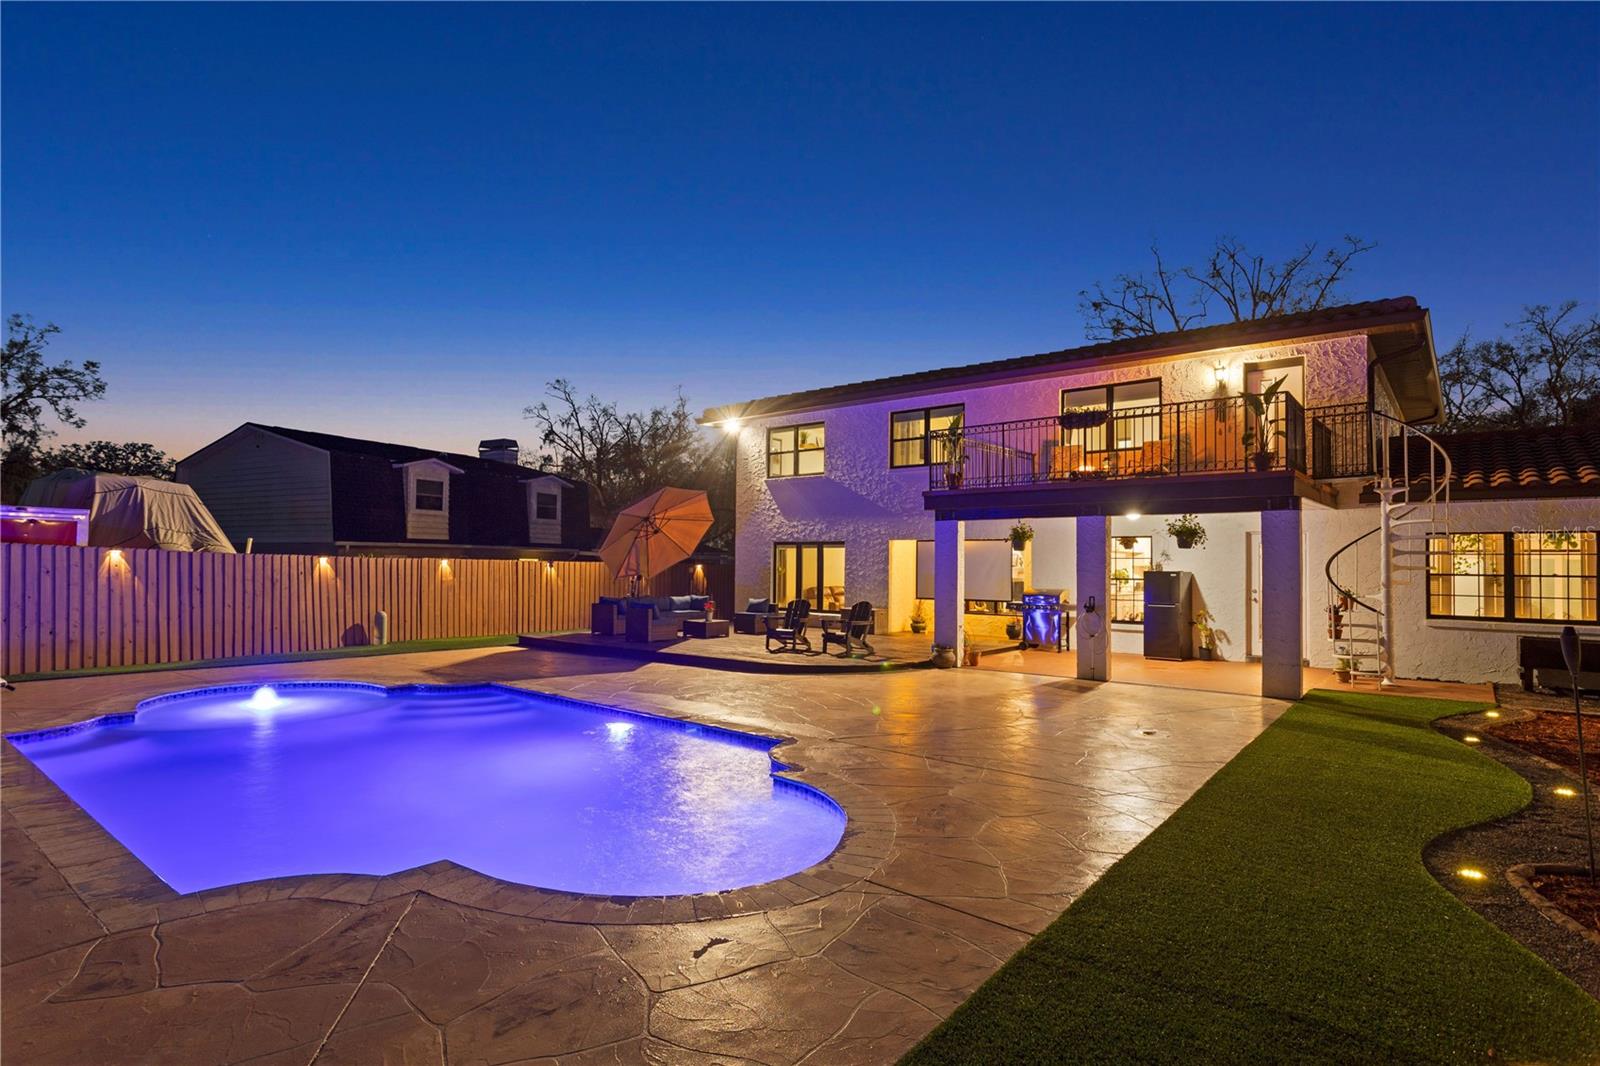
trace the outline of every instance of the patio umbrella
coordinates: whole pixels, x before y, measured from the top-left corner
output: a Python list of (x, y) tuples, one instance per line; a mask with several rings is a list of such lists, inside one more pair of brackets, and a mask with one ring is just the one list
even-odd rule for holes
[(600, 555), (618, 577), (629, 577), (634, 587), (690, 556), (711, 525), (713, 518), (706, 492), (668, 486), (660, 489), (620, 511), (599, 550)]

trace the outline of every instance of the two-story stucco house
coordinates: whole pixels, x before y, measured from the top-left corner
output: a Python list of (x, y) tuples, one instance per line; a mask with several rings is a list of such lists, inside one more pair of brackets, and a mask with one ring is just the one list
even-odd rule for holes
[[(1108, 679), (1115, 652), (1145, 652), (1145, 577), (1151, 569), (1189, 573), (1190, 609), (1210, 626), (1218, 658), (1258, 661), (1266, 695), (1298, 696), (1304, 665), (1351, 667), (1356, 674), (1466, 680), (1513, 678), (1518, 634), (1551, 634), (1565, 621), (1597, 633), (1596, 529), (1600, 527), (1600, 429), (1428, 437), (1417, 429), (1440, 419), (1442, 400), (1428, 310), (1403, 297), (778, 395), (707, 411), (702, 420), (737, 436), (737, 597), (806, 598), (820, 611), (871, 600), (882, 629), (904, 631), (915, 613), (931, 616), (934, 644), (960, 655), (969, 639), (1000, 640), (1009, 603), (1031, 588), (1059, 592), (1069, 611), (1078, 677)], [(1202, 545), (1181, 548), (1166, 523), (1193, 514), (1207, 533)], [(1031, 526), (1034, 539), (1013, 551), (1007, 536), (1018, 521)]]

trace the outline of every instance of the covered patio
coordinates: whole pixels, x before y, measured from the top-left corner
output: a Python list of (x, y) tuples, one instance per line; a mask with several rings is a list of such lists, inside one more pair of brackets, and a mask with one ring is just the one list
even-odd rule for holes
[[(1071, 617), (1071, 652), (1014, 653), (982, 665), (1101, 681), (1120, 680), (1293, 699), (1331, 678), (1326, 672), (1308, 673), (1305, 662), (1314, 624), (1307, 601), (1318, 596), (1305, 553), (1307, 508), (1327, 507), (1337, 501), (1332, 489), (1292, 469), (1219, 475), (1027, 484), (1018, 486), (928, 490), (924, 502), (934, 513), (934, 644), (954, 650), (957, 663), (968, 661), (966, 558), (969, 522), (992, 524), (994, 520), (1070, 520), (1070, 560), (1056, 560)], [(1218, 544), (1212, 563), (1213, 587), (1240, 602), (1239, 615), (1252, 637), (1226, 656), (1231, 660), (1160, 663), (1127, 652), (1128, 638), (1139, 639), (1112, 606), (1127, 597), (1130, 577), (1142, 584), (1143, 571), (1188, 569), (1189, 560), (1146, 555), (1141, 572), (1117, 560), (1113, 545), (1152, 532), (1148, 519), (1198, 514), (1238, 537), (1237, 543)], [(1196, 619), (1186, 616), (1174, 623), (1187, 630)]]

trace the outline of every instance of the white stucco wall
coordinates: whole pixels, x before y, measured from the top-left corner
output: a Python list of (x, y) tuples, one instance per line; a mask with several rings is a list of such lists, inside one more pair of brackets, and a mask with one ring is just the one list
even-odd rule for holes
[[(1394, 586), (1396, 671), (1399, 676), (1442, 680), (1515, 682), (1518, 635), (1555, 636), (1560, 625), (1438, 619), (1427, 618), (1427, 580), (1422, 570), (1396, 572)], [(1450, 504), (1448, 530), (1455, 533), (1569, 529), (1600, 530), (1600, 500), (1589, 497), (1490, 501), (1460, 501)], [(1321, 576), (1321, 561), (1359, 534), (1378, 525), (1376, 508), (1334, 511), (1314, 507), (1307, 512), (1308, 555), (1317, 562), (1317, 580), (1308, 586), (1308, 596), (1326, 610), (1326, 582)], [(1334, 666), (1325, 622), (1320, 619), (1308, 629), (1307, 652), (1313, 666)], [(1363, 589), (1378, 589), (1376, 537), (1371, 537), (1358, 552)], [(1421, 542), (1430, 528), (1445, 532), (1443, 525), (1405, 527), (1405, 533)], [(1587, 639), (1600, 639), (1600, 626), (1578, 626), (1579, 633)]]
[[(846, 544), (846, 599), (887, 603), (889, 539), (933, 539), (932, 515), (924, 511), (922, 495), (929, 485), (927, 468), (892, 469), (889, 465), (889, 422), (892, 411), (951, 403), (965, 403), (967, 426), (1058, 414), (1062, 389), (1160, 377), (1164, 402), (1202, 399), (1219, 395), (1214, 367), (1219, 361), (1226, 366), (1224, 392), (1235, 395), (1242, 391), (1246, 364), (1300, 357), (1306, 361), (1306, 405), (1359, 402), (1365, 398), (1369, 347), (1365, 335), (1346, 335), (1297, 344), (1235, 347), (1168, 361), (1054, 373), (1029, 380), (846, 405), (746, 422), (739, 430), (737, 471), (736, 600), (769, 594), (772, 544), (787, 541), (832, 541)], [(766, 477), (766, 439), (768, 427), (824, 421), (827, 443), (823, 476), (770, 479)], [(1011, 522), (968, 522), (968, 538), (1003, 537)], [(1050, 586), (1036, 575), (1035, 585)]]
[[(1300, 344), (1222, 350), (1155, 365), (1131, 365), (1041, 376), (1024, 381), (847, 405), (749, 422), (739, 430), (737, 480), (736, 597), (766, 596), (770, 589), (772, 544), (781, 541), (839, 541), (846, 545), (846, 599), (889, 604), (890, 540), (933, 540), (933, 518), (923, 507), (927, 468), (890, 469), (888, 458), (890, 412), (964, 402), (968, 426), (1058, 413), (1060, 389), (1160, 376), (1166, 402), (1217, 396), (1213, 365), (1226, 363), (1228, 394), (1242, 390), (1245, 363), (1304, 357), (1307, 405), (1362, 401), (1367, 387), (1368, 343), (1357, 334)], [(1426, 620), (1426, 583), (1423, 573), (1403, 574), (1395, 595), (1398, 666), (1401, 675), (1456, 680), (1514, 680), (1516, 634), (1556, 632), (1553, 626)], [(1214, 616), (1223, 659), (1243, 659), (1249, 650), (1248, 535), (1260, 533), (1259, 514), (1200, 515), (1210, 537), (1204, 549), (1179, 550), (1165, 533), (1166, 517), (1112, 518), (1112, 535), (1150, 535), (1159, 565), (1194, 572), (1199, 600)], [(1378, 523), (1378, 511), (1347, 495), (1338, 511), (1307, 504), (1303, 525), (1303, 625), (1306, 657), (1314, 667), (1335, 665), (1327, 635), (1325, 561), (1340, 546)], [(1456, 503), (1452, 522), (1456, 531), (1600, 526), (1600, 501), (1589, 499)], [(823, 421), (828, 435), (824, 475), (767, 480), (765, 444), (767, 427)], [(1044, 588), (1067, 588), (1076, 596), (1075, 523), (1070, 519), (1032, 519), (1031, 585)], [(967, 522), (967, 539), (1003, 538), (1012, 520)], [(1114, 650), (1142, 652), (1142, 635), (1137, 625), (1113, 628)], [(1366, 553), (1376, 588), (1376, 547)], [(1586, 636), (1600, 636), (1596, 627), (1585, 627)]]

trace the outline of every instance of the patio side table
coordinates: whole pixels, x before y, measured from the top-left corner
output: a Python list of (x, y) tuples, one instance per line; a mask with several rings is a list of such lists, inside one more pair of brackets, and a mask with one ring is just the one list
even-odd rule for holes
[(682, 630), (684, 638), (695, 638), (702, 639), (728, 637), (730, 633), (728, 619), (685, 619), (682, 624)]

